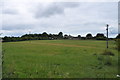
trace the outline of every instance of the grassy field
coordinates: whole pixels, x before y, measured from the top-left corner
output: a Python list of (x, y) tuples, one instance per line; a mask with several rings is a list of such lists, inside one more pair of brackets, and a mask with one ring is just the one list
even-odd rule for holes
[[(104, 51), (106, 48), (106, 43), (105, 41), (87, 40), (36, 40), (35, 41), (31, 41), (11, 42), (7, 42), (3, 43), (3, 49), (4, 57), (3, 62), (4, 60), (3, 67), (3, 77), (6, 78), (116, 78), (117, 73), (118, 61), (118, 52), (115, 48), (115, 42), (113, 41), (109, 41), (109, 50), (116, 55), (112, 56), (104, 55), (101, 55)], [(108, 61), (109, 62), (111, 62), (111, 65), (104, 64)]]

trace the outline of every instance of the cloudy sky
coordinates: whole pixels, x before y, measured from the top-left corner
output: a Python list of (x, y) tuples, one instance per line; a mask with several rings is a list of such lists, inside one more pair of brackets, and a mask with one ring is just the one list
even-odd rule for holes
[(30, 30), (31, 33), (41, 33), (45, 32), (49, 33), (58, 34), (60, 31), (64, 33), (65, 34), (69, 34), (75, 36), (80, 35), (84, 36), (88, 33), (95, 35), (98, 33), (106, 33), (106, 24), (109, 24), (109, 33), (110, 37), (115, 37), (118, 32), (118, 2), (107, 2), (109, 1), (103, 2), (96, 2), (93, 0), (93, 2), (66, 2), (58, 2), (52, 1), (48, 2), (42, 2), (39, 0), (1, 0), (0, 7), (1, 14), (0, 17), (2, 20), (0, 27), (2, 28), (0, 31), (2, 34), (3, 32), (2, 36), (20, 36), (24, 34), (28, 34)]

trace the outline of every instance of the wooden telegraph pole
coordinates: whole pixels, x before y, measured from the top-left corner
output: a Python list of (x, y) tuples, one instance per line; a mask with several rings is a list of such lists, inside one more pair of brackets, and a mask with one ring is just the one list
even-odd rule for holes
[(106, 46), (108, 49), (108, 29), (109, 25), (107, 23), (106, 27), (107, 26), (106, 30), (107, 32), (107, 37), (106, 42)]

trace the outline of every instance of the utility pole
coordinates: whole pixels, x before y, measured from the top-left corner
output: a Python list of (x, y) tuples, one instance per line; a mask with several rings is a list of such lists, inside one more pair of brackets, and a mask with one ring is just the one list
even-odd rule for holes
[(106, 42), (106, 46), (108, 49), (108, 29), (109, 25), (107, 23), (106, 27), (107, 26), (106, 30), (107, 32), (107, 37)]

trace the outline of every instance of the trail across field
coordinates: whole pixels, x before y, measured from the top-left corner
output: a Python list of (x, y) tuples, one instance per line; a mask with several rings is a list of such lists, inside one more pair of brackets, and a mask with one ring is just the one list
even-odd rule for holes
[(110, 57), (111, 59), (112, 65), (108, 66), (109, 65), (104, 65), (104, 62), (108, 60), (106, 56), (101, 55), (101, 53), (105, 50), (106, 46), (106, 41), (86, 40), (35, 40), (31, 41), (27, 41), (13, 42), (9, 42), (3, 43), (4, 58), (3, 61), (4, 61), (3, 66), (3, 77), (6, 78), (87, 78), (97, 78), (97, 77), (101, 78), (105, 77), (106, 78), (115, 78), (117, 73), (117, 69), (118, 55), (117, 51), (115, 48), (116, 45), (115, 45), (114, 41), (109, 41), (109, 47), (110, 51), (114, 53), (116, 55)]
[(46, 45), (55, 46), (59, 46), (72, 47), (78, 47), (91, 48), (95, 48), (97, 47), (90, 46), (86, 46), (74, 45), (63, 44), (55, 43), (28, 43), (31, 44), (36, 44), (40, 45), (38, 44)]

